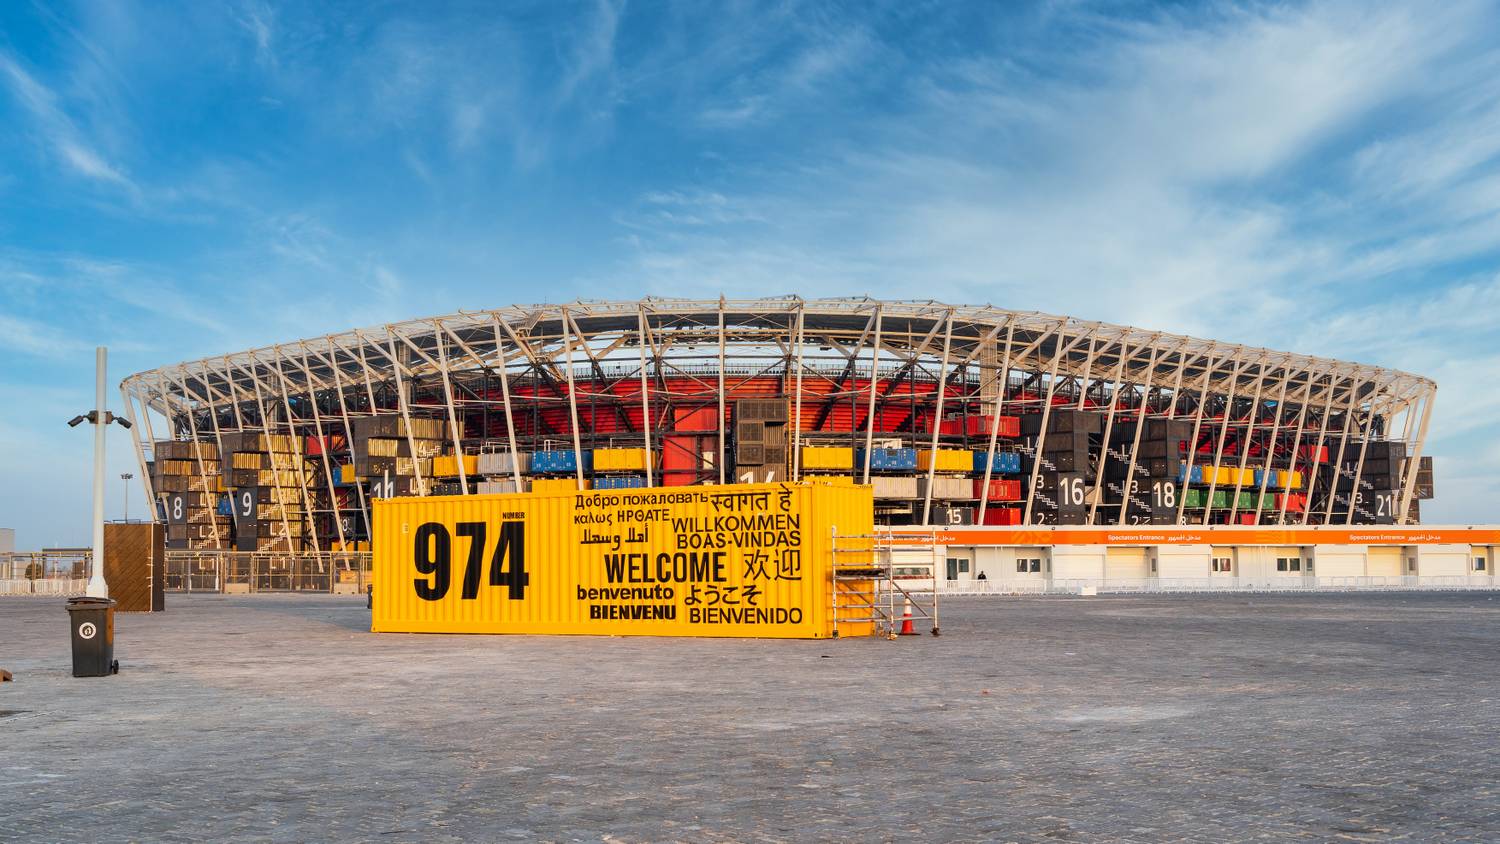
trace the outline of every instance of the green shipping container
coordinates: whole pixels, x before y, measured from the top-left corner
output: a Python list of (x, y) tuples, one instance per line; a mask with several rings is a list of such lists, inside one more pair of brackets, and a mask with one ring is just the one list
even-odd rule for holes
[[(1196, 489), (1188, 489), (1185, 493), (1185, 507), (1190, 508), (1201, 508), (1205, 507), (1205, 501), (1209, 501), (1206, 490)], [(1229, 492), (1222, 490), (1216, 490), (1211, 499), (1211, 506), (1215, 508), (1227, 508), (1229, 504)]]
[[(1239, 510), (1246, 511), (1252, 511), (1256, 509), (1256, 492), (1241, 492), (1237, 499), (1238, 503), (1237, 506)], [(1268, 493), (1262, 496), (1260, 507), (1261, 510), (1275, 510), (1274, 496)]]

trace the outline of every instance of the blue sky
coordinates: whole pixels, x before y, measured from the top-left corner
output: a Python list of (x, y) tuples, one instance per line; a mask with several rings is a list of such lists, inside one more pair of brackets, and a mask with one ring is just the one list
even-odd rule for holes
[[(0, 384), (0, 524), (18, 527), (20, 547), (82, 542), (87, 535), (88, 433), (61, 424), (91, 404), (92, 346), (112, 347), (112, 378), (180, 360), (409, 317), (520, 302), (661, 295), (865, 294), (1043, 310), (1402, 368), (1435, 378), (1441, 387), (1430, 439), (1439, 497), (1424, 508), (1425, 522), (1500, 521), (1500, 11), (1495, 3), (887, 3), (246, 3), (7, 3), (0, 6)], [(112, 434), (110, 515), (119, 515), (130, 458), (124, 437)]]

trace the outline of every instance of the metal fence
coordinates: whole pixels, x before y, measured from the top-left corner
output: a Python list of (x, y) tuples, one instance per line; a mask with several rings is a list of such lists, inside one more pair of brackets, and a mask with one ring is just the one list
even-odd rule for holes
[[(170, 591), (230, 593), (270, 592), (364, 592), (370, 581), (370, 553), (298, 553), (168, 550), (165, 559), (164, 587)], [(74, 596), (83, 594), (87, 586), (90, 552), (85, 550), (61, 552), (21, 552), (0, 554), (0, 595)]]
[(166, 556), (165, 588), (172, 591), (230, 593), (291, 592), (337, 592), (364, 593), (370, 581), (370, 554), (366, 552), (332, 553), (300, 553), (169, 550)]
[(34, 595), (67, 596), (83, 594), (87, 584), (89, 555), (87, 551), (55, 551), (51, 552), (16, 552), (0, 553), (0, 595)]

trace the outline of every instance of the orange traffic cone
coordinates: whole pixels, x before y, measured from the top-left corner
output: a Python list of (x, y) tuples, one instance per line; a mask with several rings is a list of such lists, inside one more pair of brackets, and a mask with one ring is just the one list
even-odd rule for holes
[(899, 635), (905, 636), (910, 635), (917, 635), (913, 624), (912, 605), (909, 597), (905, 599), (902, 626)]

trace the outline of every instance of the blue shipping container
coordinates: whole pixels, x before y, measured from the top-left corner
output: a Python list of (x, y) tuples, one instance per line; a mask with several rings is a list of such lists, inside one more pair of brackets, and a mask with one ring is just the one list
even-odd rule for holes
[(220, 496), (216, 505), (216, 514), (219, 516), (233, 516), (232, 502), (229, 498)]
[[(870, 456), (870, 467), (872, 471), (915, 471), (917, 464), (917, 457), (915, 448), (896, 448), (894, 449), (872, 449)], [(863, 468), (865, 459), (865, 449), (859, 449), (856, 453), (855, 468)]]
[(1198, 465), (1192, 466), (1191, 481), (1186, 481), (1188, 468), (1185, 464), (1179, 467), (1178, 482), (1181, 483), (1185, 482), (1194, 483), (1203, 483), (1203, 467)]
[(598, 490), (645, 488), (645, 476), (629, 475), (612, 476), (603, 475), (593, 478), (593, 489)]
[[(990, 473), (1011, 474), (1020, 472), (1021, 468), (1020, 454), (1015, 452), (995, 452)], [(974, 472), (981, 473), (985, 472), (985, 460), (987, 451), (974, 451)]]
[[(531, 472), (540, 474), (561, 473), (575, 473), (579, 468), (579, 461), (577, 453), (571, 450), (541, 451), (531, 455)], [(592, 468), (592, 451), (586, 449), (582, 454), (582, 469), (589, 472)]]

